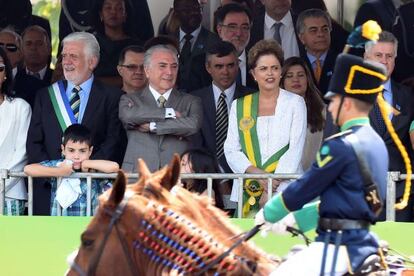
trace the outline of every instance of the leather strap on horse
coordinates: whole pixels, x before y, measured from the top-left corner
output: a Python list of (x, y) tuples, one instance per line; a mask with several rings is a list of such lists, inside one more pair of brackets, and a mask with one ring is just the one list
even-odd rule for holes
[(242, 242), (247, 241), (260, 231), (260, 227), (264, 224), (260, 224), (255, 226), (250, 230), (240, 239), (231, 246), (230, 248), (207, 265), (200, 271), (194, 274), (194, 275), (199, 276), (205, 273), (216, 265), (227, 256), (231, 253), (232, 249), (233, 250), (242, 243)]
[(88, 276), (96, 274), (96, 270), (103, 252), (104, 248), (113, 228), (115, 227), (117, 235), (120, 241), (125, 255), (126, 255), (129, 267), (132, 275), (139, 275), (137, 268), (130, 254), (129, 254), (127, 242), (125, 240), (122, 236), (116, 224), (119, 220), (130, 198), (132, 197), (133, 193), (126, 193), (121, 203), (117, 207), (114, 212), (107, 209), (103, 209), (107, 214), (111, 216), (111, 220), (106, 231), (103, 239), (99, 246), (97, 253), (93, 258), (89, 267), (86, 274), (74, 260), (71, 264), (71, 268), (75, 270), (79, 275), (84, 276), (88, 275)]

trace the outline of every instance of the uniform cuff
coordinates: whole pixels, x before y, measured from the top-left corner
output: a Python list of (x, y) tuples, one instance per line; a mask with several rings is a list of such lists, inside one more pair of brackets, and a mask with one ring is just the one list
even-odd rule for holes
[(288, 208), (286, 206), (284, 202), (282, 197), (282, 193), (280, 193), (272, 198), (270, 201), (265, 204), (264, 209), (264, 214), (265, 220), (269, 222), (274, 223), (280, 220), (284, 217), (290, 212)]
[(310, 230), (316, 229), (319, 216), (319, 205), (320, 201), (316, 201), (318, 202), (313, 202), (305, 205), (302, 209), (299, 210), (294, 212), (294, 214), (293, 214), (299, 229), (303, 232), (306, 232)]

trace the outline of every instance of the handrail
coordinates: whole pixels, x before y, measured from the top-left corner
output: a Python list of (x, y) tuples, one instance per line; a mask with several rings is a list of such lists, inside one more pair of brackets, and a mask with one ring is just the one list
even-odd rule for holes
[[(212, 197), (213, 188), (212, 190), (213, 179), (238, 179), (240, 183), (245, 179), (268, 179), (268, 190), (272, 191), (272, 179), (280, 179), (285, 180), (296, 179), (300, 177), (300, 174), (253, 174), (227, 173), (198, 173), (196, 174), (183, 174), (179, 177), (183, 179), (207, 179), (207, 196)], [(19, 172), (9, 171), (5, 169), (0, 169), (0, 214), (4, 214), (5, 198), (5, 180), (11, 177), (21, 177), (28, 178), (28, 214), (29, 216), (33, 215), (33, 177), (28, 176), (23, 172)], [(399, 172), (388, 172), (387, 179), (386, 217), (386, 221), (395, 221), (395, 208), (394, 208), (396, 192), (395, 183), (406, 178), (406, 175)], [(115, 179), (117, 175), (116, 173), (107, 174), (105, 173), (86, 173), (74, 173), (66, 178), (87, 178), (87, 214), (91, 216), (91, 189), (92, 179)], [(242, 202), (243, 186), (239, 184), (238, 213), (238, 217), (242, 217)], [(127, 179), (138, 179), (139, 175), (136, 173), (126, 173)], [(57, 185), (59, 186), (62, 178), (59, 176)], [(61, 209), (58, 205), (58, 215), (61, 215)], [(268, 201), (273, 196), (270, 192), (268, 195)]]

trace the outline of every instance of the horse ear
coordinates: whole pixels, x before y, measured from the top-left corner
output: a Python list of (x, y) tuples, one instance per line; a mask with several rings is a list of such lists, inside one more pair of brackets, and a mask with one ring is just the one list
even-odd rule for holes
[(166, 172), (162, 178), (161, 181), (161, 185), (166, 189), (170, 191), (172, 187), (176, 185), (180, 175), (180, 158), (178, 154), (174, 154), (173, 158), (170, 163)]
[(123, 199), (126, 188), (126, 178), (124, 173), (121, 169), (120, 171), (119, 169), (117, 177), (113, 185), (113, 186), (108, 202), (110, 204), (114, 204), (112, 205), (117, 206), (122, 200)]
[(144, 160), (140, 158), (138, 160), (138, 166), (137, 170), (138, 172), (140, 177), (146, 178), (150, 176), (151, 174), (151, 173), (146, 164)]

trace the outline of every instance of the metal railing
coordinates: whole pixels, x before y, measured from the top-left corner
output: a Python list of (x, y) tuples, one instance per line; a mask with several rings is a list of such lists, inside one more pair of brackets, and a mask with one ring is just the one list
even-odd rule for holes
[[(275, 179), (289, 180), (296, 179), (301, 176), (298, 174), (237, 174), (233, 173), (223, 174), (181, 174), (182, 179), (207, 179), (207, 195), (212, 198), (212, 185), (214, 179), (238, 179), (240, 184), (245, 179), (267, 179), (268, 191), (272, 191), (272, 180)], [(12, 172), (4, 169), (0, 169), (0, 214), (4, 214), (5, 198), (5, 180), (11, 177), (21, 177), (28, 178), (28, 214), (29, 216), (33, 215), (33, 177), (27, 176), (22, 172)], [(395, 210), (396, 182), (405, 179), (407, 175), (397, 172), (388, 172), (387, 183), (386, 214), (386, 221), (395, 221)], [(67, 178), (82, 178), (87, 180), (87, 215), (92, 215), (91, 204), (91, 193), (92, 179), (115, 179), (117, 175), (116, 173), (109, 174), (101, 173), (74, 173)], [(238, 211), (237, 215), (240, 219), (242, 216), (242, 207), (243, 185), (239, 185), (238, 198)], [(126, 174), (129, 180), (138, 179), (138, 174)], [(58, 188), (61, 182), (62, 177), (59, 177), (57, 182)], [(61, 209), (58, 203), (58, 215), (61, 215)], [(268, 193), (268, 200), (272, 198), (272, 193)]]

